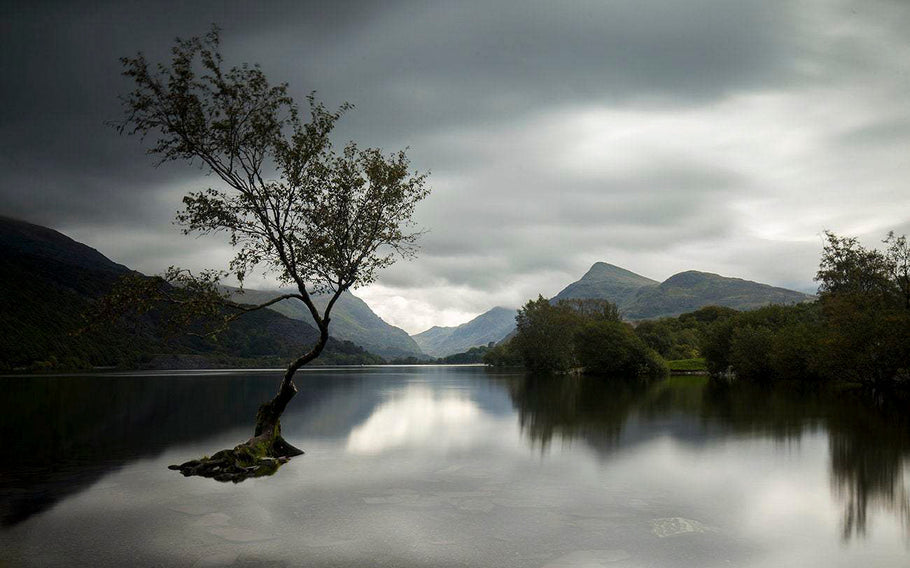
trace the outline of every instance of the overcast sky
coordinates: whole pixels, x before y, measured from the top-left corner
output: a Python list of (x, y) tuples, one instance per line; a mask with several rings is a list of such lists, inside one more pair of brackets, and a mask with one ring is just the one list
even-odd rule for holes
[(910, 233), (910, 3), (904, 0), (812, 1), (647, 0), (568, 2), (487, 1), (393, 2), (3, 2), (0, 16), (0, 213), (51, 226), (135, 269), (154, 274), (170, 266), (221, 267), (231, 252), (220, 240), (184, 238), (171, 222), (185, 192), (213, 184), (190, 165), (174, 164), (155, 169), (139, 139), (119, 136), (103, 122), (121, 117), (117, 95), (130, 90), (117, 58), (142, 50), (153, 61), (165, 58), (174, 38), (203, 34), (213, 22), (222, 27), (223, 52), (228, 63), (259, 62), (273, 82), (287, 81), (299, 101), (313, 89), (331, 107), (348, 100), (356, 106), (337, 129), (337, 145), (349, 139), (390, 151), (408, 146), (414, 168), (431, 172), (432, 195), (418, 208), (417, 221), (428, 230), (419, 257), (386, 270), (375, 285), (357, 291), (384, 319), (413, 333), (435, 325), (456, 325), (496, 305), (514, 307), (537, 295), (552, 296), (600, 260), (661, 280), (681, 270), (695, 269), (811, 291), (825, 229), (858, 236), (872, 247), (890, 230)]

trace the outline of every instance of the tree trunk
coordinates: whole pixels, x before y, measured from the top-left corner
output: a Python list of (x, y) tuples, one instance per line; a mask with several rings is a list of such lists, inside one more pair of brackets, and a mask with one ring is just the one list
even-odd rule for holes
[(230, 481), (237, 483), (251, 477), (258, 477), (272, 474), (292, 457), (305, 453), (286, 441), (281, 434), (280, 419), (288, 403), (298, 392), (292, 378), (298, 369), (318, 357), (328, 340), (328, 319), (320, 324), (321, 331), (319, 340), (309, 352), (297, 359), (289, 365), (281, 382), (278, 391), (273, 399), (261, 405), (257, 413), (253, 437), (232, 449), (221, 450), (212, 456), (175, 465), (169, 466), (172, 470), (178, 470), (185, 476), (200, 476), (213, 478), (219, 481)]
[(282, 381), (277, 394), (272, 400), (261, 405), (257, 413), (254, 435), (248, 443), (267, 443), (271, 448), (269, 454), (276, 458), (283, 457), (288, 458), (305, 453), (284, 440), (281, 434), (280, 418), (289, 402), (298, 392), (292, 378), (293, 374), (289, 372)]

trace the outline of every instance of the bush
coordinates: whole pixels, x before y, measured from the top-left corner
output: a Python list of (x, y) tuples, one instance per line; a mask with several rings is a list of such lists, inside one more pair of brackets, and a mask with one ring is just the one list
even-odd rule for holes
[(513, 347), (512, 341), (510, 340), (492, 347), (482, 356), (482, 362), (488, 365), (498, 367), (510, 367), (522, 365), (522, 360), (520, 355)]
[(754, 380), (768, 380), (774, 375), (770, 362), (770, 356), (773, 334), (769, 328), (747, 326), (733, 329), (730, 339), (730, 346), (729, 361), (738, 377)]
[(575, 339), (577, 360), (586, 373), (601, 375), (615, 375), (645, 377), (657, 377), (664, 376), (669, 372), (666, 364), (656, 352), (648, 347), (626, 324), (610, 321), (601, 321), (585, 323), (577, 333)]
[(661, 357), (638, 337), (629, 325), (622, 322), (616, 305), (604, 300), (571, 300), (553, 304), (543, 297), (527, 302), (520, 310), (516, 318), (516, 335), (508, 344), (496, 347), (484, 360), (489, 364), (502, 364), (519, 359), (527, 369), (538, 372), (565, 372), (571, 369), (581, 367), (588, 373), (594, 374), (651, 377), (666, 375), (667, 369)]

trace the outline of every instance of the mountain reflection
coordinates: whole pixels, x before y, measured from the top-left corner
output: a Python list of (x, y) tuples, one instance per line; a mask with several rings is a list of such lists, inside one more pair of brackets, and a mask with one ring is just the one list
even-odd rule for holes
[(844, 540), (867, 535), (871, 510), (882, 510), (898, 517), (910, 536), (910, 490), (907, 485), (910, 460), (910, 433), (906, 416), (869, 406), (859, 395), (743, 384), (718, 384), (694, 377), (677, 377), (645, 386), (640, 381), (581, 377), (512, 377), (505, 381), (518, 414), (521, 429), (533, 444), (545, 450), (555, 439), (581, 440), (602, 456), (666, 434), (685, 444), (704, 445), (713, 439), (738, 436), (766, 438), (784, 442), (798, 442), (805, 433), (820, 429), (828, 435), (830, 484), (833, 495), (843, 504), (842, 527)]

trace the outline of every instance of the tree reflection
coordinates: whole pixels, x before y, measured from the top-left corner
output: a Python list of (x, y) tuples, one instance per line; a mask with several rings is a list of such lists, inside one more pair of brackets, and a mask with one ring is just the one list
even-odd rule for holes
[(608, 450), (618, 443), (630, 411), (646, 390), (646, 384), (638, 380), (620, 380), (608, 383), (601, 379), (595, 380), (590, 377), (575, 376), (528, 375), (508, 379), (508, 389), (518, 414), (520, 427), (529, 437), (533, 444), (540, 444), (541, 451), (545, 451), (555, 437), (567, 440), (578, 438), (601, 450)]
[[(508, 378), (507, 384), (522, 430), (532, 443), (545, 451), (554, 438), (581, 440), (603, 456), (621, 447), (635, 445), (652, 436), (666, 434), (690, 443), (705, 442), (709, 436), (763, 437), (783, 442), (798, 442), (806, 432), (822, 429), (828, 434), (830, 453), (829, 471), (831, 492), (843, 504), (842, 533), (845, 540), (866, 537), (872, 511), (879, 510), (897, 516), (910, 537), (910, 494), (907, 471), (910, 460), (910, 431), (907, 414), (871, 405), (860, 393), (743, 383), (720, 383), (692, 377), (675, 377), (650, 385), (634, 380), (605, 379), (593, 377), (549, 377), (528, 376)], [(629, 432), (629, 424), (635, 420), (646, 426), (651, 435)]]
[(844, 505), (842, 527), (844, 540), (854, 536), (865, 537), (868, 526), (870, 508), (886, 511), (899, 517), (905, 530), (910, 537), (910, 493), (905, 475), (910, 459), (907, 427), (895, 428), (892, 423), (876, 413), (851, 413), (843, 412), (832, 419), (829, 425), (829, 442), (831, 461), (831, 486), (833, 492)]
[(831, 492), (843, 504), (842, 535), (845, 540), (867, 536), (871, 510), (881, 510), (897, 516), (906, 530), (910, 532), (910, 498), (905, 471), (910, 459), (910, 431), (906, 415), (893, 408), (876, 407), (861, 391), (844, 391), (809, 389), (779, 385), (772, 388), (743, 383), (730, 385), (711, 383), (706, 386), (702, 414), (707, 419), (723, 423), (734, 432), (770, 436), (776, 439), (798, 439), (805, 430), (823, 428), (828, 435), (830, 460), (829, 471)]
[[(4, 383), (5, 391), (0, 400), (0, 438), (3, 442), (5, 459), (0, 464), (0, 526), (15, 525), (51, 507), (62, 499), (86, 489), (106, 474), (135, 460), (157, 455), (172, 446), (206, 438), (221, 432), (246, 425), (262, 399), (274, 390), (274, 373), (245, 372), (192, 376), (173, 376), (166, 374), (146, 376), (91, 376), (7, 378)], [(331, 381), (314, 373), (308, 377), (303, 399), (295, 412), (302, 412), (330, 392)]]

